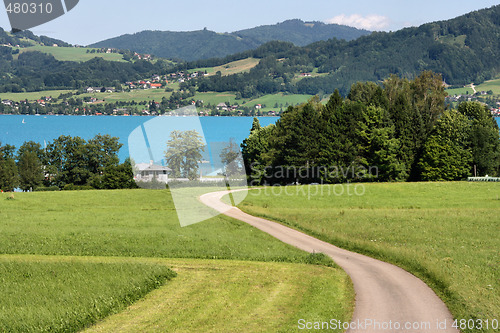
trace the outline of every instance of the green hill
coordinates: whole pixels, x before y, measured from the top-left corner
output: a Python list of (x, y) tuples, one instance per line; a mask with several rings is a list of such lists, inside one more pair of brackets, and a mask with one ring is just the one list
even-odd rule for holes
[(223, 57), (228, 55), (253, 49), (269, 41), (276, 40), (291, 42), (300, 46), (306, 45), (316, 41), (334, 38), (351, 40), (370, 33), (369, 31), (333, 24), (327, 24), (319, 22), (304, 22), (300, 20), (289, 20), (278, 24), (261, 26), (255, 28), (238, 31), (231, 33), (218, 33), (204, 29), (204, 30), (185, 32), (157, 31), (145, 31), (134, 34), (128, 34), (106, 40), (90, 45), (90, 47), (108, 47), (131, 50), (141, 53), (148, 53), (165, 58), (180, 59), (188, 61), (218, 57)]
[(249, 29), (241, 30), (232, 34), (245, 38), (251, 38), (262, 44), (268, 42), (276, 40), (290, 42), (298, 46), (304, 46), (319, 41), (334, 38), (350, 41), (371, 33), (370, 31), (353, 28), (348, 26), (333, 24), (327, 24), (318, 21), (304, 22), (301, 20), (295, 19), (286, 21), (273, 25), (265, 25)]
[(15, 33), (11, 33), (6, 31), (2, 28), (0, 28), (0, 45), (6, 45), (24, 47), (28, 47), (37, 45), (46, 46), (50, 46), (67, 47), (71, 46), (71, 45), (63, 41), (52, 38), (45, 36), (38, 36), (34, 35), (31, 31), (27, 30)]

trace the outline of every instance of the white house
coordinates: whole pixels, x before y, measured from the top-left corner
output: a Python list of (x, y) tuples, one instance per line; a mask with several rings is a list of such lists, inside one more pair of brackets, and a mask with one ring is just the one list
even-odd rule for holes
[(145, 163), (140, 163), (135, 165), (135, 173), (134, 180), (138, 181), (149, 182), (153, 181), (155, 179), (160, 182), (168, 183), (168, 174), (171, 170), (170, 168), (158, 165), (154, 165), (152, 161), (149, 164)]

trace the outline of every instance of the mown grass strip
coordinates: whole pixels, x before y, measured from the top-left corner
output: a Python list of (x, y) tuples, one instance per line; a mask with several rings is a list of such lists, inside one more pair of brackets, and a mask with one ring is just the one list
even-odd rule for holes
[(84, 332), (218, 332), (291, 332), (298, 331), (298, 320), (303, 319), (311, 322), (336, 320), (349, 321), (353, 307), (353, 291), (349, 280), (341, 269), (299, 264), (247, 262), (220, 260), (194, 260), (178, 259), (167, 260), (178, 274), (177, 278), (153, 292), (121, 313), (111, 316)]

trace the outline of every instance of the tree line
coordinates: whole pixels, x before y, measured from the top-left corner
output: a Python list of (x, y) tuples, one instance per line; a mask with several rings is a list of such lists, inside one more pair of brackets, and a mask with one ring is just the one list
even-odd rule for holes
[(132, 166), (129, 160), (119, 163), (118, 152), (122, 145), (118, 142), (118, 138), (100, 134), (87, 141), (79, 137), (61, 136), (46, 145), (43, 149), (40, 143), (30, 141), (26, 142), (17, 149), (12, 145), (0, 145), (0, 190), (5, 191), (12, 191), (17, 188), (26, 191), (32, 190), (93, 188), (98, 189), (110, 189), (135, 188)]
[(302, 105), (288, 108), (276, 124), (261, 128), (256, 118), (249, 137), (242, 143), (242, 152), (251, 184), (326, 183), (362, 181), (427, 181), (460, 180), (472, 175), (498, 175), (500, 171), (500, 146), (499, 127), (486, 106), (476, 102), (463, 102), (455, 109), (446, 109), (444, 102), (446, 94), (441, 76), (430, 72), (424, 72), (413, 80), (392, 76), (379, 85), (372, 82), (354, 84), (345, 99), (336, 89), (325, 106), (316, 98)]

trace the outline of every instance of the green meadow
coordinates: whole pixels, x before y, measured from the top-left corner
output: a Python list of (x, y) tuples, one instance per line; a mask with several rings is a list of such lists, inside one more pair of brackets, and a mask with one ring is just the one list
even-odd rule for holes
[[(297, 331), (297, 320), (305, 316), (309, 320), (348, 320), (352, 314), (354, 294), (348, 276), (327, 257), (320, 254), (309, 254), (287, 245), (243, 223), (224, 216), (217, 216), (203, 222), (182, 228), (179, 223), (169, 190), (123, 190), (119, 191), (78, 191), (20, 193), (0, 195), (0, 277), (3, 286), (0, 290), (0, 331), (47, 332), (75, 332), (84, 328), (101, 332), (131, 331), (152, 332), (158, 331), (179, 332), (198, 331), (229, 332), (237, 330), (268, 332)], [(217, 190), (208, 188), (203, 191)]]
[[(91, 50), (99, 50), (97, 49), (87, 48), (65, 47), (55, 47), (49, 46), (35, 45), (35, 46), (24, 48), (20, 48), (20, 53), (27, 52), (32, 52), (36, 51), (53, 55), (57, 60), (64, 61), (71, 61), (84, 62), (92, 59), (98, 57), (105, 59), (103, 60), (125, 62), (123, 59), (123, 55), (116, 53), (90, 53)], [(86, 53), (88, 49), (89, 53)]]
[(72, 94), (76, 90), (47, 90), (45, 91), (33, 92), (11, 93), (13, 92), (5, 93), (0, 93), (0, 99), (4, 100), (5, 99), (11, 100), (17, 102), (26, 100), (30, 101), (34, 101), (40, 99), (44, 97), (48, 97), (57, 98), (59, 95), (71, 92)]
[(254, 58), (248, 58), (231, 62), (224, 65), (213, 67), (209, 67), (197, 68), (189, 70), (190, 73), (202, 71), (206, 71), (207, 74), (212, 75), (220, 71), (222, 76), (225, 76), (234, 74), (247, 72), (258, 64), (261, 60)]
[[(492, 90), (494, 95), (500, 95), (500, 79), (495, 79), (493, 80), (489, 80), (484, 82), (479, 85), (475, 86), (475, 88), (476, 92), (487, 91), (485, 92)], [(471, 87), (470, 86), (466, 86), (466, 87), (451, 89), (446, 89), (446, 90), (450, 96), (451, 96), (459, 94), (472, 94), (474, 93)]]
[(267, 110), (280, 111), (280, 109), (286, 110), (287, 107), (291, 105), (301, 104), (307, 102), (314, 95), (296, 94), (287, 94), (279, 93), (277, 94), (267, 95), (248, 101), (242, 105), (253, 107), (257, 104), (265, 105), (262, 110)]
[(478, 86), (476, 88), (477, 91), (487, 91), (492, 90), (494, 94), (499, 95), (500, 95), (500, 79), (495, 79), (497, 80), (492, 80), (486, 81)]
[[(452, 182), (448, 183), (384, 183), (266, 188), (255, 188), (239, 207), (250, 214), (272, 219), (344, 248), (394, 263), (421, 278), (445, 301), (455, 318), (491, 320), (500, 318), (500, 277), (499, 273), (500, 235), (500, 185), (496, 183), (483, 183)], [(483, 332), (495, 332), (492, 328)]]
[(106, 92), (102, 93), (86, 93), (76, 96), (78, 98), (90, 97), (94, 97), (99, 100), (103, 100), (106, 102), (130, 102), (134, 101), (138, 103), (138, 102), (151, 101), (161, 102), (162, 98), (164, 97), (168, 99), (172, 94), (172, 92), (165, 92), (165, 88), (158, 89), (136, 89), (129, 91), (116, 92), (110, 93)]

